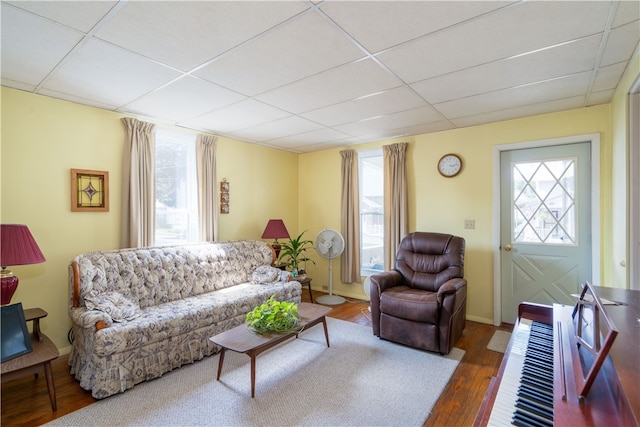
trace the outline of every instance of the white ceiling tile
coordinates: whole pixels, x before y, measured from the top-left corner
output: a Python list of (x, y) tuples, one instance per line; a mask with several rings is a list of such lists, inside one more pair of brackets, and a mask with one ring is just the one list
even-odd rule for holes
[(538, 104), (550, 99), (554, 100), (573, 97), (585, 93), (591, 78), (591, 71), (574, 75), (519, 87), (506, 89), (469, 97), (445, 102), (433, 105), (437, 110), (450, 119), (480, 114), (486, 112), (515, 108), (532, 104)]
[(179, 73), (171, 69), (122, 49), (98, 40), (90, 39), (79, 48), (72, 57), (68, 59), (46, 83), (43, 88), (54, 91), (71, 94), (109, 104), (118, 105), (127, 104), (147, 92), (178, 77)]
[(367, 131), (360, 134), (362, 139), (366, 140), (366, 142), (371, 142), (389, 139), (406, 137), (416, 135), (443, 131), (453, 129), (454, 127), (449, 121), (439, 121), (420, 125), (401, 127), (397, 128), (393, 127), (381, 127), (380, 129), (368, 128)]
[(255, 98), (287, 110), (293, 113), (300, 113), (353, 99), (366, 95), (400, 86), (402, 82), (370, 59), (366, 59), (347, 64), (298, 81), (257, 96)]
[(123, 107), (129, 111), (137, 111), (173, 121), (179, 122), (245, 99), (244, 96), (197, 78), (186, 76), (164, 87), (145, 95)]
[(635, 21), (633, 22), (619, 27), (611, 31), (607, 40), (606, 47), (601, 60), (601, 66), (605, 66), (630, 59), (640, 40), (640, 21)]
[(601, 39), (600, 34), (568, 43), (552, 48), (485, 64), (436, 77), (416, 83), (410, 86), (429, 102), (433, 104), (507, 88), (546, 80), (593, 69)]
[(402, 133), (406, 135), (416, 135), (450, 130), (454, 128), (453, 124), (447, 120), (439, 121), (423, 124), (412, 126), (406, 126), (402, 128), (393, 129), (392, 132), (395, 132), (395, 134)]
[(539, 49), (603, 31), (610, 4), (603, 2), (543, 2), (535, 1), (520, 3), (516, 6), (507, 7), (479, 19), (455, 26), (382, 53), (377, 57), (408, 84), (428, 78)]
[(38, 92), (39, 94), (80, 104), (90, 106), (107, 110), (116, 110), (118, 106), (113, 104), (108, 103), (99, 101), (93, 98), (84, 98), (75, 94), (72, 94), (43, 88)]
[(290, 116), (289, 113), (257, 101), (249, 99), (191, 119), (185, 120), (183, 124), (189, 126), (201, 127), (223, 133), (232, 132), (236, 130), (247, 128), (275, 120), (278, 120)]
[(31, 14), (2, 3), (1, 10), (1, 51), (2, 77), (30, 85), (37, 86), (82, 38), (82, 34), (78, 32), (35, 16)]
[(611, 65), (606, 67), (600, 68), (597, 71), (596, 77), (592, 89), (591, 87), (592, 92), (596, 92), (611, 89), (615, 89), (627, 66), (627, 62), (623, 62)]
[(319, 151), (331, 149), (360, 144), (364, 143), (365, 141), (358, 140), (354, 142), (349, 140), (344, 140), (340, 141), (336, 141), (316, 144), (295, 145), (291, 147), (291, 151), (301, 153), (306, 153)]
[(331, 142), (331, 141), (344, 140), (351, 137), (350, 136), (342, 132), (329, 128), (323, 128), (314, 131), (302, 133), (286, 137), (269, 140), (268, 143), (273, 144), (292, 147), (297, 147), (303, 145), (315, 144)]
[(450, 120), (458, 127), (466, 127), (507, 120), (537, 115), (583, 107), (584, 101), (584, 96), (577, 96), (569, 98), (511, 108), (505, 110), (493, 111), (476, 115), (458, 118)]
[(586, 104), (588, 106), (604, 104), (609, 102), (613, 96), (615, 91), (613, 88), (609, 90), (605, 90), (591, 93)]
[(333, 126), (397, 112), (418, 108), (426, 105), (426, 102), (412, 91), (406, 87), (400, 87), (365, 97), (301, 114), (302, 116), (327, 126)]
[[(171, 123), (293, 152), (306, 152), (458, 127), (610, 102), (640, 38), (640, 2), (634, 1), (413, 1), (118, 1), (64, 1), (1, 2), (1, 85), (100, 108), (133, 114), (146, 120)], [(435, 104), (448, 118), (427, 103)], [(373, 58), (365, 49), (379, 53)]]
[(615, 18), (612, 24), (613, 29), (614, 28), (640, 19), (640, 2), (636, 0), (624, 0), (617, 3), (617, 8)]
[(367, 1), (325, 2), (321, 7), (328, 16), (371, 52), (375, 53), (385, 49), (436, 31), (507, 5), (509, 1), (458, 1), (454, 2), (438, 1), (377, 1), (373, 2)]
[(338, 130), (354, 136), (359, 135), (367, 135), (371, 133), (377, 133), (391, 129), (395, 129), (415, 126), (439, 122), (443, 120), (443, 116), (431, 107), (427, 106), (412, 110), (400, 112), (388, 115), (346, 124), (334, 127)]
[(1, 85), (7, 87), (30, 92), (34, 91), (36, 87), (36, 85), (13, 80), (5, 78), (1, 78)]
[(322, 128), (321, 126), (303, 118), (296, 116), (291, 116), (286, 118), (274, 121), (264, 124), (236, 131), (230, 133), (242, 139), (245, 138), (255, 141), (265, 141), (289, 136), (312, 131)]
[(59, 23), (87, 33), (119, 2), (110, 0), (92, 1), (26, 1), (12, 1), (8, 3), (30, 12)]
[(130, 1), (102, 28), (97, 32), (97, 36), (105, 40), (182, 70), (187, 71), (261, 33), (307, 8), (303, 1), (187, 1), (183, 2), (167, 1)]
[(363, 53), (327, 22), (316, 14), (305, 14), (256, 40), (244, 45), (194, 73), (213, 82), (250, 96), (258, 94), (363, 57)]

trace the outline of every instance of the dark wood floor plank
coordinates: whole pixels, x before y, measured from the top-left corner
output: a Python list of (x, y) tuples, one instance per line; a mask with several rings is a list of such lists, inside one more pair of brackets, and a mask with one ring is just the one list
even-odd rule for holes
[[(455, 346), (465, 350), (465, 356), (432, 411), (424, 426), (471, 426), (480, 406), (491, 377), (497, 373), (503, 354), (487, 350), (486, 346), (496, 329), (500, 329), (490, 325), (467, 321), (463, 336)], [(57, 396), (57, 411), (53, 412), (50, 406), (44, 372), (36, 378), (30, 376), (2, 384), (1, 426), (37, 426), (94, 403), (91, 393), (82, 389), (77, 381), (71, 376), (66, 355), (60, 357), (52, 362)], [(335, 306), (328, 316), (368, 326), (372, 324), (367, 302), (348, 298), (346, 303)], [(314, 291), (314, 299), (326, 293)], [(309, 302), (308, 293), (303, 293), (303, 301)]]

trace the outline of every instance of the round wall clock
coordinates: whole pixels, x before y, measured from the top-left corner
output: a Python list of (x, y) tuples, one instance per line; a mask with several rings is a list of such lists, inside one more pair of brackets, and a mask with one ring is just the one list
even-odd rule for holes
[(442, 156), (438, 163), (438, 170), (442, 176), (447, 177), (453, 177), (459, 174), (462, 168), (462, 160), (458, 155), (450, 153)]

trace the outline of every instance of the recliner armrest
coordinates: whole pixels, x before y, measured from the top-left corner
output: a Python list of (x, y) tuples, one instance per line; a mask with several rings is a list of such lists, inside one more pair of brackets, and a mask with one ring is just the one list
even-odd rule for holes
[(467, 280), (462, 278), (456, 278), (449, 280), (442, 285), (438, 290), (437, 295), (438, 301), (441, 305), (446, 295), (458, 292), (461, 289), (467, 285)]
[(384, 290), (392, 287), (399, 286), (403, 285), (403, 279), (401, 275), (398, 271), (394, 270), (388, 271), (370, 276), (371, 283), (372, 287), (371, 292), (372, 296), (374, 294), (373, 290), (377, 288), (377, 292), (374, 293), (379, 296)]
[(370, 288), (370, 304), (373, 332), (375, 336), (380, 336), (380, 296), (383, 291), (393, 287), (403, 285), (403, 279), (399, 272), (394, 270), (392, 270), (370, 276), (371, 283)]

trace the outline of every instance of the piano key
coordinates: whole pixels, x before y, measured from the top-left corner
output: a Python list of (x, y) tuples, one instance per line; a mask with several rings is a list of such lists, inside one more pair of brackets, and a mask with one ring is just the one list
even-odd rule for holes
[(522, 396), (540, 403), (548, 406), (552, 408), (553, 406), (553, 394), (545, 393), (525, 386), (521, 386), (518, 391), (518, 395)]
[(553, 409), (545, 405), (541, 405), (535, 402), (521, 397), (516, 400), (516, 407), (525, 410), (543, 418), (550, 421), (553, 419)]
[(517, 389), (520, 385), (520, 373), (522, 369), (532, 320), (524, 318), (522, 318), (512, 333), (512, 339), (511, 350), (505, 365), (504, 374), (495, 398), (495, 403), (488, 421), (488, 426), (503, 426), (511, 424), (517, 392)]
[(552, 427), (553, 423), (536, 416), (527, 412), (523, 410), (517, 410), (513, 417), (512, 421), (513, 425), (523, 427), (528, 427), (532, 426), (537, 427)]

